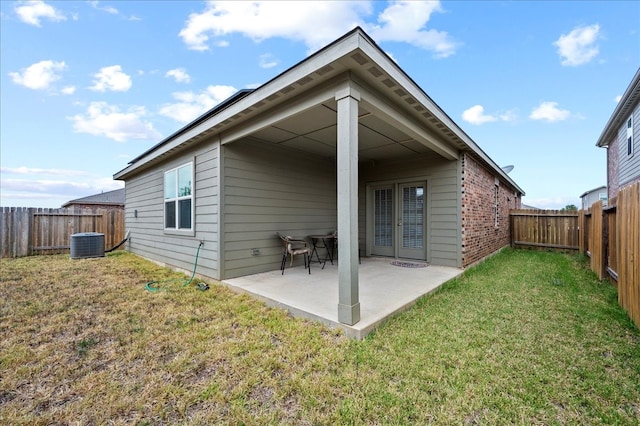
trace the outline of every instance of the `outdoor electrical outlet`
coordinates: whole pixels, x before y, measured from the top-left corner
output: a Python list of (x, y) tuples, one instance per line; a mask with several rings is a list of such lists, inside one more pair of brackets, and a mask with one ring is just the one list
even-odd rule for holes
[(251, 250), (251, 254), (254, 256), (260, 255), (260, 253), (259, 249), (255, 248)]

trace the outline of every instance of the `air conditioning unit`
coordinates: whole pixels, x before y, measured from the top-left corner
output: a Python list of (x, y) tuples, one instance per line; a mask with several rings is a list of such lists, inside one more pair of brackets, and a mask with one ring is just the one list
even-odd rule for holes
[(72, 234), (70, 238), (70, 255), (71, 259), (99, 257), (105, 257), (105, 245), (104, 234), (100, 233), (90, 232), (88, 233), (80, 233)]

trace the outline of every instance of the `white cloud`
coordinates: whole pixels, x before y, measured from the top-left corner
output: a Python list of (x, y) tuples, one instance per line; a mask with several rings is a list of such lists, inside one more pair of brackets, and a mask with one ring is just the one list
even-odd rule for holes
[(534, 108), (529, 116), (530, 119), (535, 120), (542, 120), (550, 122), (562, 121), (567, 119), (571, 117), (571, 112), (567, 110), (563, 110), (558, 108), (558, 102), (542, 102), (538, 107)]
[(201, 93), (197, 94), (192, 92), (176, 92), (172, 94), (174, 99), (178, 102), (164, 105), (159, 112), (162, 115), (183, 123), (188, 123), (206, 112), (238, 91), (233, 86), (219, 86), (210, 86)]
[(37, 175), (68, 176), (83, 176), (88, 174), (84, 171), (73, 170), (59, 169), (49, 169), (28, 167), (24, 166), (21, 166), (16, 168), (2, 167), (0, 168), (0, 172), (8, 174), (29, 175)]
[(390, 4), (378, 17), (379, 25), (365, 25), (365, 29), (369, 31), (374, 39), (379, 42), (389, 41), (400, 42), (405, 42), (424, 49), (433, 51), (436, 57), (443, 58), (453, 55), (460, 44), (453, 40), (446, 32), (425, 28), (433, 12), (443, 12), (439, 1), (397, 1)]
[(278, 65), (279, 61), (273, 57), (273, 55), (269, 53), (264, 54), (260, 55), (259, 61), (259, 65), (261, 68), (265, 68), (265, 69), (274, 67)]
[(39, 90), (48, 89), (53, 82), (59, 80), (61, 77), (59, 73), (67, 68), (65, 62), (57, 62), (49, 60), (45, 60), (31, 65), (25, 69), (22, 70), (22, 73), (14, 72), (10, 72), (9, 75), (14, 83), (21, 85), (34, 90)]
[(151, 123), (142, 119), (146, 114), (146, 110), (142, 107), (134, 107), (125, 112), (121, 112), (118, 107), (109, 105), (104, 102), (92, 102), (88, 108), (86, 114), (79, 114), (68, 118), (73, 122), (73, 128), (76, 133), (85, 133), (97, 136), (104, 136), (119, 142), (122, 142), (133, 139), (138, 140), (156, 140), (162, 136), (156, 131)]
[(463, 112), (462, 116), (463, 120), (470, 123), (475, 125), (479, 125), (490, 122), (502, 121), (507, 122), (515, 121), (517, 118), (516, 112), (511, 110), (500, 114), (493, 115), (485, 114), (483, 105), (474, 105)]
[(35, 0), (37, 1), (29, 1), (19, 2), (17, 7), (14, 9), (20, 20), (25, 23), (39, 27), (41, 27), (41, 19), (44, 18), (56, 22), (66, 20), (66, 17), (52, 6), (47, 4), (43, 1)]
[[(118, 189), (123, 187), (123, 182), (115, 181), (109, 176), (96, 176), (89, 172), (80, 170), (61, 170), (20, 167), (19, 169), (30, 169), (34, 174), (39, 175), (42, 170), (42, 176), (30, 176), (26, 178), (2, 178), (2, 190), (0, 194), (0, 205), (7, 206), (22, 206), (26, 204), (32, 207), (36, 205), (42, 207), (44, 203), (49, 207), (57, 207), (70, 200), (106, 191)], [(54, 179), (45, 175), (55, 175)], [(6, 169), (2, 169), (2, 174), (6, 173)]]
[[(196, 50), (208, 50), (210, 36), (227, 43), (224, 37), (234, 33), (239, 33), (256, 41), (277, 37), (303, 41), (311, 49), (319, 48), (359, 22), (359, 13), (371, 12), (369, 2), (350, 1), (332, 2), (313, 1), (297, 2), (280, 1), (226, 2), (210, 1), (202, 13), (192, 13), (179, 35), (190, 48)], [(319, 26), (320, 21), (325, 24)]]
[(558, 197), (553, 197), (531, 198), (525, 197), (522, 199), (522, 203), (539, 209), (549, 209), (554, 210), (561, 209), (567, 206), (572, 204), (580, 207), (580, 199), (576, 197), (564, 196), (556, 196)]
[[(29, 198), (34, 196), (34, 194), (52, 194), (62, 195), (76, 193), (80, 190), (91, 190), (91, 188), (100, 188), (100, 190), (107, 190), (115, 186), (108, 181), (114, 182), (112, 178), (96, 177), (87, 171), (74, 169), (49, 169), (33, 167), (22, 166), (15, 168), (1, 167), (0, 172), (5, 176), (2, 180), (2, 187), (3, 193), (12, 193), (11, 198)], [(10, 175), (27, 176), (27, 178), (7, 178), (6, 175)]]
[(484, 107), (480, 105), (475, 105), (464, 111), (462, 115), (463, 120), (468, 122), (472, 124), (478, 125), (483, 124), (489, 122), (494, 122), (499, 119), (495, 116), (484, 114)]
[(177, 69), (173, 69), (166, 72), (165, 77), (172, 77), (174, 78), (176, 82), (183, 83), (189, 83), (190, 81), (190, 77), (189, 75), (184, 68), (175, 68)]
[(589, 62), (598, 55), (599, 49), (596, 43), (599, 37), (600, 26), (597, 24), (594, 25), (574, 28), (570, 33), (561, 35), (553, 44), (557, 47), (558, 53), (561, 57), (561, 64), (564, 66), (578, 66)]
[(94, 74), (94, 85), (89, 88), (92, 90), (102, 92), (109, 90), (114, 91), (127, 91), (132, 85), (132, 81), (129, 75), (123, 72), (120, 64), (107, 67), (103, 67), (98, 73)]
[(54, 193), (58, 194), (63, 193), (68, 193), (70, 190), (75, 191), (80, 188), (87, 188), (89, 187), (88, 183), (75, 180), (62, 180), (30, 179), (3, 179), (2, 185), (4, 190), (13, 191), (49, 193)]
[(518, 118), (517, 114), (515, 110), (510, 110), (503, 113), (498, 116), (501, 121), (508, 122), (512, 122), (517, 120)]
[(61, 93), (67, 95), (71, 95), (75, 93), (76, 89), (76, 87), (74, 86), (66, 86), (61, 89)]
[(99, 6), (99, 1), (95, 0), (91, 1), (89, 1), (89, 4), (95, 9), (99, 10), (104, 11), (111, 14), (119, 14), (119, 12), (116, 8), (109, 6)]
[(343, 1), (337, 2), (315, 1), (296, 2), (282, 1), (222, 2), (210, 1), (202, 13), (191, 13), (179, 35), (190, 49), (203, 51), (208, 50), (211, 44), (228, 45), (228, 41), (224, 38), (237, 32), (258, 42), (268, 38), (277, 37), (304, 42), (310, 51), (315, 51), (357, 25), (361, 26), (378, 41), (388, 41), (405, 42), (427, 50), (433, 51), (437, 57), (445, 57), (454, 54), (458, 44), (445, 32), (425, 28), (433, 12), (442, 12), (439, 2), (394, 1), (378, 16), (376, 22), (366, 22), (366, 18), (372, 14), (373, 9), (371, 1)]

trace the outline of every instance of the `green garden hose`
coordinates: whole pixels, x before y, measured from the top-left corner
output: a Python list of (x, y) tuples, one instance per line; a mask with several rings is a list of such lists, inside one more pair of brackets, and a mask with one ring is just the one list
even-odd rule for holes
[(204, 241), (200, 241), (200, 243), (197, 249), (194, 265), (194, 268), (191, 277), (187, 280), (186, 278), (182, 280), (178, 279), (173, 279), (162, 281), (150, 281), (145, 284), (145, 289), (151, 292), (168, 291), (171, 289), (167, 285), (168, 283), (184, 281), (180, 288), (187, 287), (193, 280), (195, 276), (198, 261), (199, 253), (200, 249), (204, 243)]

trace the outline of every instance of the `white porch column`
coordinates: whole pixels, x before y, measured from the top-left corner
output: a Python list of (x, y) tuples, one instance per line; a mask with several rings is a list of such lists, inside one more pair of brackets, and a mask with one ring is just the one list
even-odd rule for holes
[(339, 287), (338, 319), (341, 323), (352, 325), (360, 321), (358, 254), (358, 104), (360, 100), (360, 95), (358, 91), (347, 85), (347, 87), (336, 92), (337, 110), (337, 183), (338, 197), (337, 201), (338, 211), (338, 253)]

